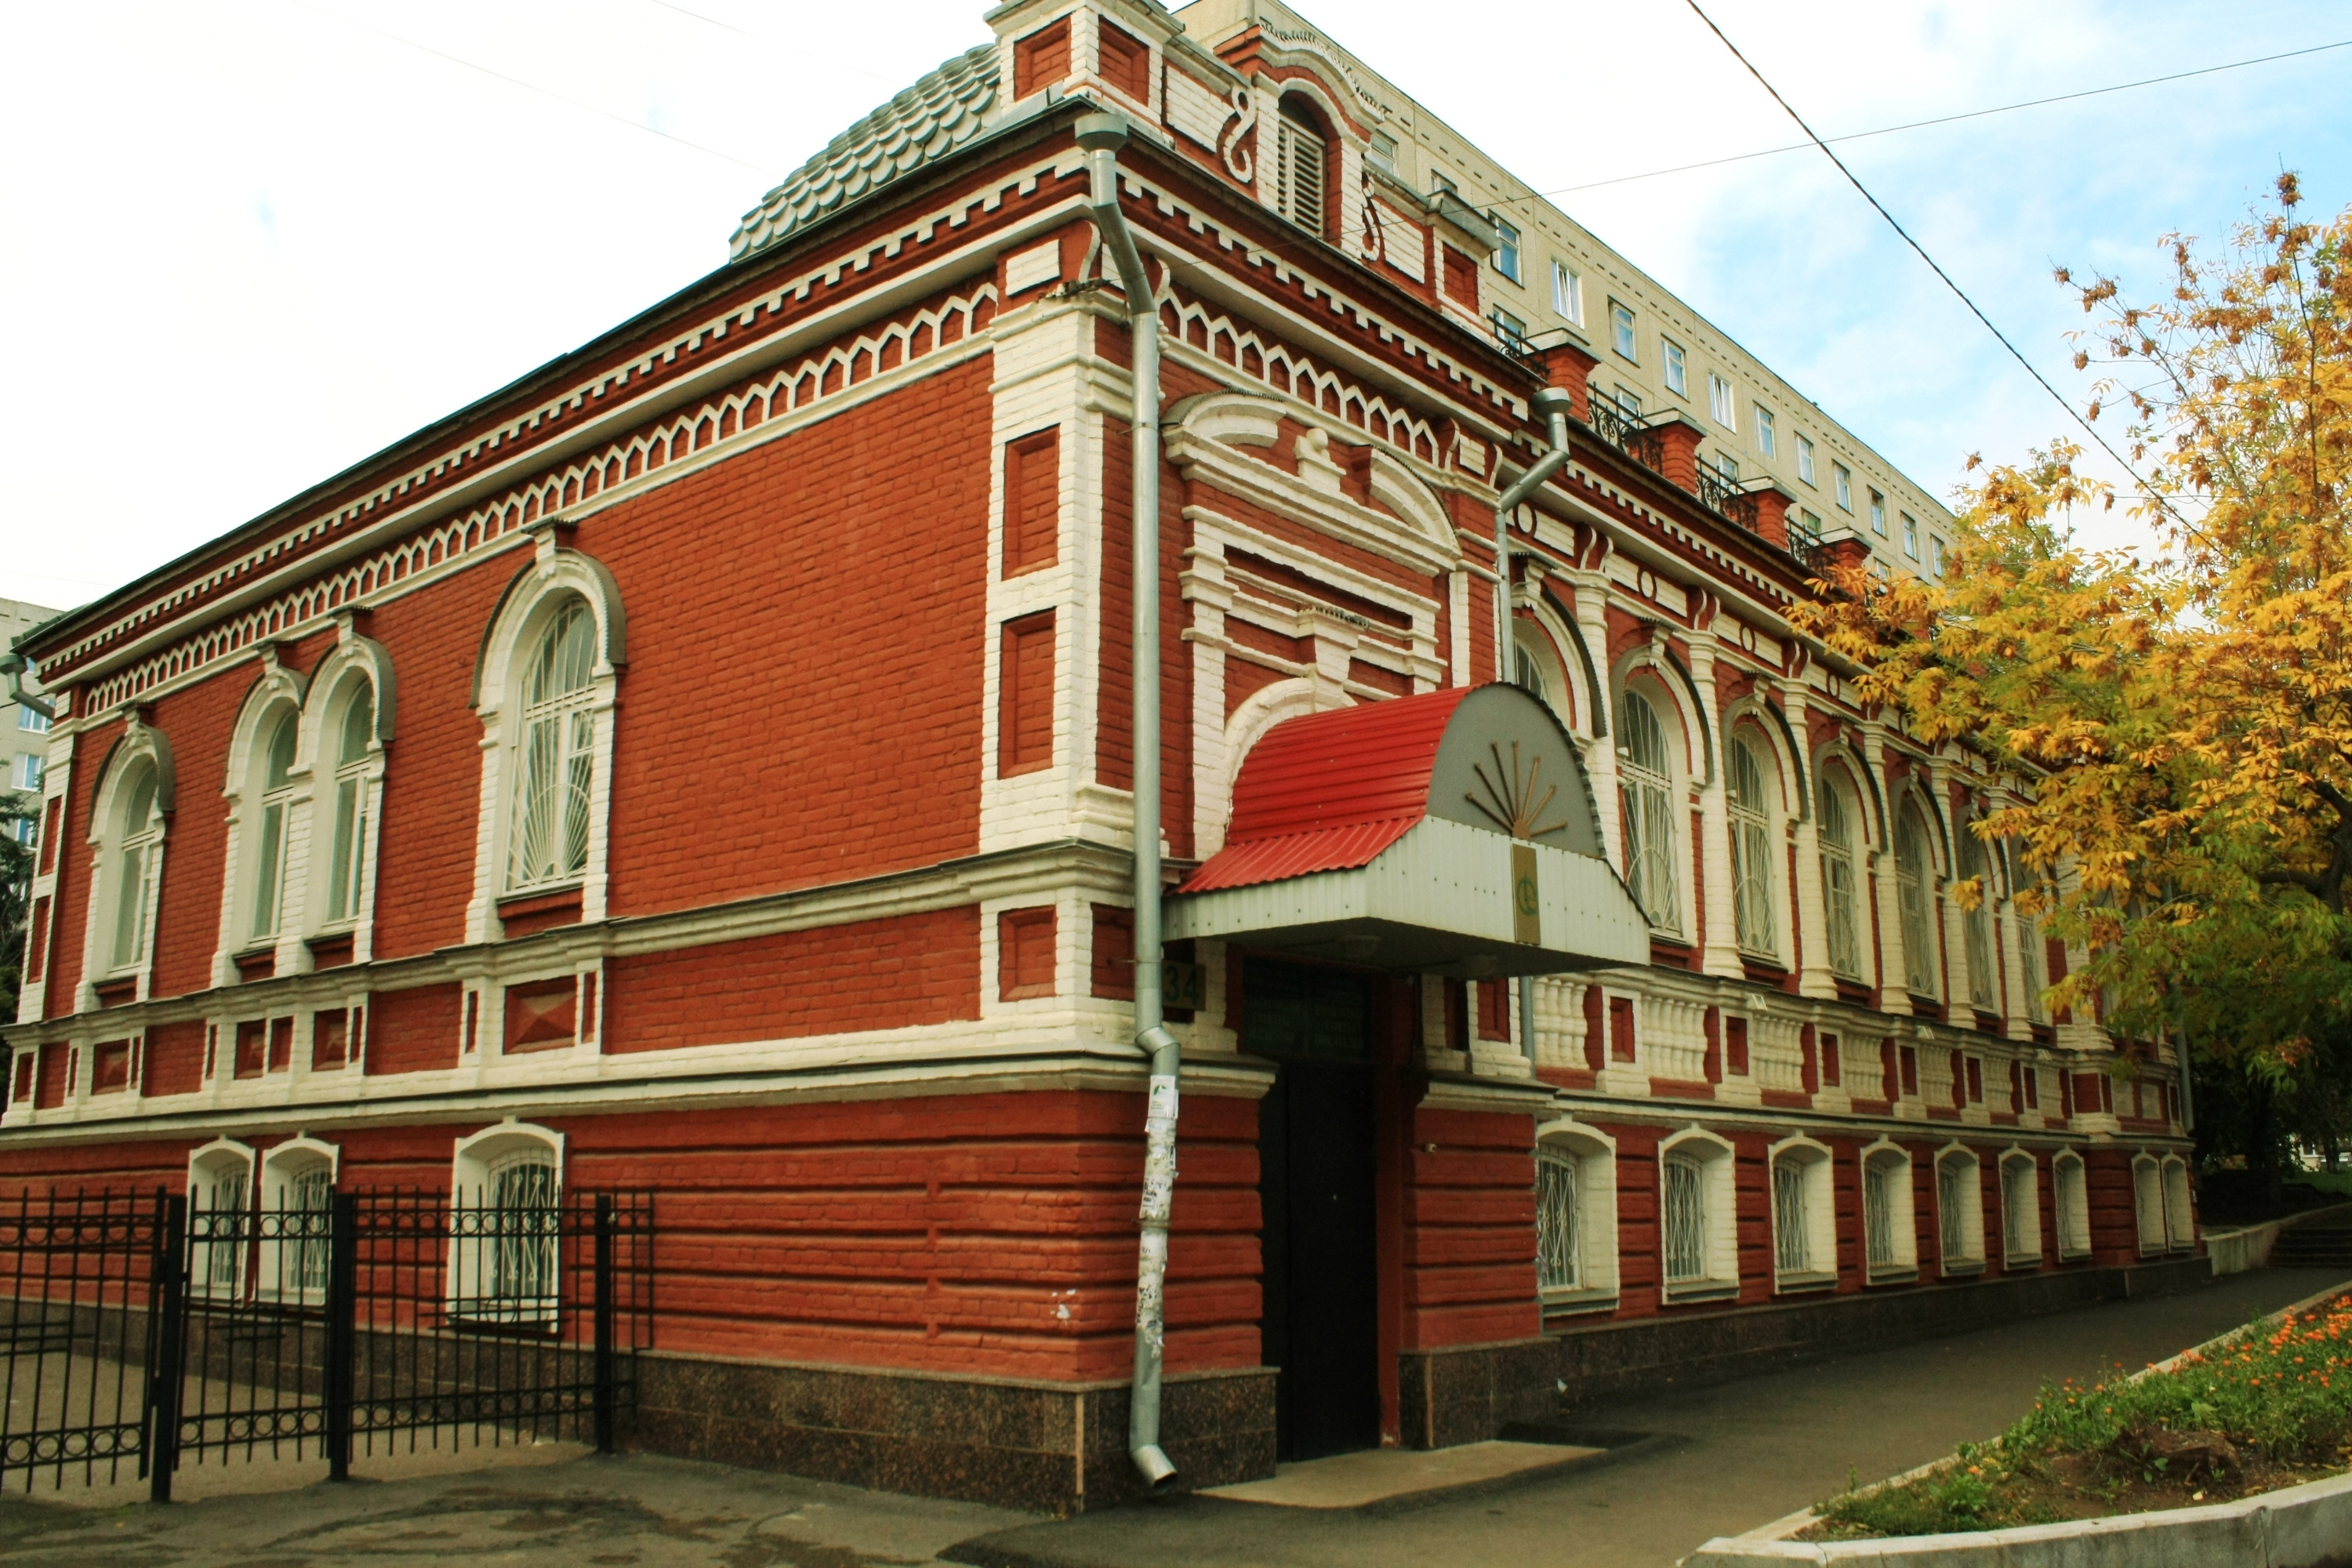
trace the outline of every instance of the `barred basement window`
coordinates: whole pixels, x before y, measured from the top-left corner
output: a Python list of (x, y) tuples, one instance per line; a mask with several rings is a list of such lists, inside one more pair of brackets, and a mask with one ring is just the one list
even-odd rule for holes
[(1324, 140), (1294, 99), (1285, 99), (1276, 118), (1275, 205), (1283, 216), (1320, 237), (1325, 232), (1325, 170), (1328, 149)]
[(252, 1235), (252, 1194), (253, 1152), (248, 1146), (227, 1140), (218, 1140), (195, 1151), (190, 1157), (188, 1174), (188, 1230), (191, 1283), (198, 1294), (218, 1300), (241, 1300), (245, 1294)]
[(1981, 1200), (1977, 1157), (1964, 1150), (1952, 1149), (1939, 1156), (1937, 1164), (1939, 1240), (1942, 1266), (1947, 1271), (1980, 1266), (1983, 1258)]
[(1730, 750), (1729, 786), (1730, 845), (1735, 900), (1735, 933), (1738, 945), (1748, 952), (1769, 958), (1776, 955), (1771, 837), (1763, 770), (1748, 740), (1735, 736)]
[(2042, 1250), (2038, 1198), (2038, 1166), (2032, 1155), (2017, 1151), (2003, 1157), (2000, 1166), (2004, 1258), (2011, 1264), (2038, 1262)]
[(331, 1216), (338, 1153), (334, 1146), (304, 1137), (275, 1146), (264, 1156), (260, 1215), (259, 1293), (267, 1299), (315, 1304), (323, 1301), (326, 1289)]
[(1538, 1215), (1538, 1288), (1544, 1291), (1572, 1291), (1582, 1288), (1578, 1216), (1577, 1159), (1561, 1149), (1538, 1148), (1536, 1167)]
[(1703, 1190), (1703, 1173), (1696, 1159), (1675, 1154), (1664, 1161), (1664, 1198), (1663, 1207), (1664, 1239), (1664, 1275), (1667, 1285), (1700, 1282), (1706, 1278), (1706, 1220)]
[(1654, 708), (1646, 698), (1629, 689), (1622, 702), (1620, 748), (1622, 811), (1629, 886), (1654, 930), (1680, 932), (1676, 880), (1675, 815), (1666, 736)]
[(275, 721), (269, 733), (261, 784), (257, 857), (250, 937), (257, 941), (277, 935), (283, 912), (293, 785), (290, 773), (295, 763), (299, 729), (299, 713), (289, 706)]
[(1857, 915), (1858, 882), (1854, 860), (1853, 813), (1843, 787), (1825, 778), (1821, 788), (1819, 830), (1826, 919), (1825, 927), (1830, 966), (1837, 975), (1858, 981), (1864, 978)]
[(588, 851), (588, 822), (595, 725), (592, 688), (596, 637), (595, 622), (585, 603), (574, 597), (563, 605), (538, 639), (524, 675), (520, 773), (508, 882), (509, 890), (576, 879), (585, 868)]
[(1964, 912), (1964, 928), (1972, 1006), (1989, 1013), (2000, 1011), (1991, 930), (1991, 907), (1995, 895), (1983, 850), (1978, 837), (1964, 826), (1959, 836), (1960, 876), (1978, 879), (1980, 891), (1975, 909)]
[(2080, 1258), (2091, 1251), (2084, 1163), (2079, 1156), (2070, 1152), (2058, 1154), (2053, 1161), (2054, 1209), (2057, 1224), (2059, 1254), (2062, 1258)]
[(1929, 903), (1934, 872), (1927, 831), (1916, 805), (1906, 805), (1900, 816), (1897, 836), (1897, 871), (1898, 913), (1907, 989), (1914, 994), (1932, 998), (1939, 995), (1933, 921)]
[(1805, 1172), (1798, 1163), (1786, 1159), (1776, 1162), (1773, 1171), (1776, 1267), (1782, 1273), (1802, 1273), (1811, 1268), (1811, 1251), (1808, 1227)]
[(1866, 1262), (1874, 1269), (1895, 1267), (1895, 1247), (1892, 1184), (1895, 1176), (1889, 1162), (1878, 1161), (1866, 1165), (1864, 1174)]
[(1871, 1280), (1908, 1279), (1916, 1273), (1916, 1239), (1913, 1215), (1911, 1164), (1909, 1156), (1898, 1146), (1883, 1142), (1864, 1152), (1862, 1161), (1865, 1279)]
[(2021, 914), (2017, 921), (2020, 933), (2021, 979), (2024, 984), (2027, 1016), (2032, 1024), (2045, 1024), (2048, 1020), (2042, 994), (2049, 986), (2045, 942), (2036, 920)]
[(374, 728), (375, 704), (373, 691), (362, 685), (345, 707), (337, 743), (334, 801), (326, 920), (331, 925), (356, 918), (363, 885), (370, 745)]
[(2159, 1162), (2145, 1153), (2133, 1160), (2132, 1172), (2138, 1250), (2143, 1256), (2166, 1251), (2168, 1242)]
[(559, 1180), (557, 1146), (542, 1130), (506, 1124), (461, 1143), (457, 1162), (458, 1178), (451, 1210), (451, 1314), (472, 1321), (520, 1324), (551, 1324), (556, 1312), (559, 1284)]

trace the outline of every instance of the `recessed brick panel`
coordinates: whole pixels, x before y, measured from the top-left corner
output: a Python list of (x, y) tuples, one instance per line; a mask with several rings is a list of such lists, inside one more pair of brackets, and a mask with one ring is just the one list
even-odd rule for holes
[(1051, 904), (1031, 908), (1001, 911), (998, 918), (1000, 1000), (1009, 1001), (1054, 995), (1055, 989), (1056, 910)]
[(999, 775), (1009, 776), (1048, 769), (1054, 762), (1055, 613), (1045, 611), (1004, 623), (1001, 632)]
[(1007, 443), (1004, 453), (1003, 576), (1010, 577), (1053, 564), (1057, 558), (1060, 488), (1060, 431), (1058, 426)]

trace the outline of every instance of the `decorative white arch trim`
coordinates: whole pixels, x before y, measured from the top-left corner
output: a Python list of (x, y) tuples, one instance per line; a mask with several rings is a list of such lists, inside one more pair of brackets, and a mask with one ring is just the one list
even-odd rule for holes
[[(1837, 1283), (1838, 1256), (1833, 1151), (1806, 1134), (1793, 1133), (1769, 1147), (1767, 1163), (1769, 1205), (1776, 1293), (1830, 1289)], [(1790, 1173), (1784, 1192), (1783, 1171)]]
[(452, 1194), (477, 1191), (483, 1185), (490, 1170), (515, 1153), (544, 1151), (554, 1167), (559, 1186), (563, 1179), (566, 1134), (540, 1125), (509, 1120), (488, 1126), (457, 1141), (453, 1150)]
[(189, 1152), (186, 1181), (191, 1289), (199, 1296), (238, 1300), (247, 1293), (257, 1169), (255, 1150), (241, 1142), (218, 1138)]
[[(1234, 785), (1248, 753), (1272, 728), (1288, 719), (1318, 712), (1318, 683), (1298, 677), (1274, 681), (1245, 699), (1227, 720), (1224, 733), (1224, 767), (1221, 776), (1211, 774), (1204, 782), (1209, 785), (1195, 819), (1201, 824), (1197, 852), (1204, 858), (1222, 849), (1230, 822)], [(1330, 707), (1352, 705), (1343, 696)]]
[[(135, 708), (126, 710), (125, 729), (101, 763), (85, 840), (91, 852), (91, 882), (83, 919), (83, 952), (76, 1010), (89, 1011), (97, 1007), (99, 984), (131, 979), (136, 1001), (147, 1001), (152, 983), (157, 907), (175, 809), (176, 774), (173, 751), (164, 732), (147, 724)], [(145, 827), (124, 823), (124, 781), (141, 773), (142, 765), (152, 768), (155, 786), (153, 811), (160, 825), (150, 853), (145, 857), (138, 889), (125, 889), (118, 853), (126, 837)], [(143, 900), (144, 917), (138, 952), (121, 966), (110, 962), (121, 898), (128, 891)]]
[[(1954, 1139), (1935, 1151), (1930, 1163), (1935, 1181), (1940, 1271), (1947, 1275), (1979, 1273), (1984, 1268), (1986, 1256), (1982, 1191), (1982, 1157), (1978, 1150)], [(1951, 1197), (1954, 1207), (1948, 1215), (1944, 1178), (1946, 1169), (1965, 1163), (1969, 1173), (1963, 1185)]]
[(236, 954), (257, 944), (250, 927), (257, 890), (257, 843), (262, 832), (260, 804), (269, 731), (281, 716), (290, 713), (296, 721), (295, 758), (289, 776), (295, 780), (281, 848), (288, 863), (280, 870), (287, 907), (278, 908), (276, 934), (265, 941), (281, 948), (300, 931), (307, 855), (312, 761), (316, 754), (316, 729), (303, 719), (306, 706), (316, 687), (310, 679), (279, 660), (278, 644), (263, 643), (259, 649), (261, 670), (249, 688), (232, 730), (226, 754), (223, 796), (227, 804), (227, 830), (220, 885), (220, 901), (212, 979), (216, 987), (238, 983)]
[(2075, 1150), (2060, 1150), (2052, 1159), (2053, 1212), (2058, 1221), (2057, 1253), (2062, 1261), (2085, 1258), (2093, 1254), (2089, 1218), (2086, 1163)]
[[(1657, 1148), (1662, 1298), (1670, 1304), (1699, 1300), (1718, 1300), (1736, 1295), (1739, 1288), (1735, 1146), (1727, 1139), (1693, 1123), (1662, 1139)], [(1697, 1246), (1703, 1259), (1704, 1276), (1694, 1279), (1667, 1279), (1666, 1267), (1679, 1247), (1670, 1233), (1672, 1223), (1669, 1164), (1685, 1159), (1696, 1163), (1702, 1232)]]
[(1590, 694), (1583, 690), (1582, 671), (1577, 668), (1564, 650), (1574, 646), (1570, 639), (1572, 634), (1562, 617), (1539, 597), (1517, 606), (1526, 611), (1525, 616), (1514, 616), (1514, 644), (1523, 641), (1534, 646), (1539, 662), (1546, 666), (1546, 681), (1555, 683), (1564, 699), (1569, 711), (1558, 714), (1563, 726), (1574, 738), (1593, 739)]
[[(1554, 1313), (1607, 1310), (1618, 1301), (1621, 1285), (1617, 1212), (1617, 1140), (1599, 1129), (1564, 1115), (1538, 1125), (1537, 1159), (1565, 1157), (1573, 1169), (1575, 1279), (1571, 1286), (1545, 1285), (1539, 1276), (1538, 1293), (1545, 1311)], [(1558, 1218), (1543, 1212), (1544, 1191), (1538, 1168), (1538, 1226), (1552, 1223)]]
[(1459, 559), (1460, 550), (1452, 516), (1436, 495), (1405, 462), (1376, 443), (1371, 447), (1367, 487), (1371, 497), (1404, 520), (1444, 556)]
[[(398, 700), (391, 656), (382, 644), (357, 633), (350, 616), (337, 619), (339, 642), (314, 670), (303, 720), (303, 758), (311, 759), (312, 796), (304, 828), (310, 844), (322, 847), (322, 853), (309, 856), (299, 930), (308, 937), (326, 931), (331, 921), (338, 934), (349, 929), (353, 938), (352, 962), (364, 963), (373, 957), (373, 920), (387, 750), (393, 738)], [(333, 868), (341, 725), (348, 706), (362, 685), (370, 692), (373, 707), (368, 761), (360, 774), (362, 837), (358, 858), (358, 887), (352, 891), (351, 913), (336, 921), (329, 903)]]
[(1797, 748), (1784, 714), (1754, 691), (1732, 703), (1723, 713), (1722, 725), (1727, 742), (1742, 725), (1764, 738), (1780, 774), (1782, 796), (1778, 814), (1791, 822), (1801, 822), (1811, 816), (1811, 786), (1807, 777), (1804, 756)]
[(1844, 741), (1832, 741), (1814, 750), (1811, 771), (1818, 789), (1829, 789), (1832, 768), (1844, 773), (1855, 796), (1860, 816), (1862, 842), (1855, 846), (1857, 854), (1891, 848), (1892, 839), (1886, 809), (1874, 777), (1862, 755)]
[(1668, 653), (1661, 659), (1651, 647), (1643, 647), (1629, 650), (1613, 662), (1611, 673), (1612, 710), (1621, 709), (1630, 683), (1636, 676), (1645, 677), (1645, 686), (1665, 694), (1677, 722), (1683, 727), (1683, 771), (1692, 788), (1702, 788), (1713, 782), (1717, 770), (1714, 731), (1694, 693), (1687, 676)]
[[(1902, 1283), (1916, 1279), (1918, 1272), (1915, 1183), (1915, 1156), (1910, 1148), (1884, 1135), (1856, 1151), (1861, 1190), (1864, 1284)], [(1874, 1196), (1871, 1177), (1874, 1166), (1890, 1174)], [(1876, 1203), (1884, 1203), (1885, 1214), (1873, 1212)]]

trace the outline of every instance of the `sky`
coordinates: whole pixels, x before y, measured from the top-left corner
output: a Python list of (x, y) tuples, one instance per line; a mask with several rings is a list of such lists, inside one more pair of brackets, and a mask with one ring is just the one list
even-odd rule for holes
[[(0, 0), (11, 49), (0, 101), (0, 315), (20, 369), (0, 395), (14, 457), (0, 466), (0, 597), (70, 607), (151, 570), (593, 337), (722, 264), (733, 224), (780, 177), (921, 72), (989, 36), (976, 0), (816, 5), (792, 0), (239, 0), (76, 6)], [(1933, 492), (1949, 494), (1970, 451), (2009, 459), (2071, 427), (2064, 414), (1814, 150), (1649, 178), (1621, 178), (1801, 141), (1790, 121), (1681, 0), (1620, 0), (1610, 6), (1506, 0), (1316, 0), (1298, 8), (1335, 38), (1538, 189), (1581, 186), (1559, 203)], [(2065, 336), (2084, 320), (2051, 268), (2114, 272), (2130, 294), (2166, 287), (2165, 233), (2220, 237), (2291, 167), (2320, 216), (2352, 205), (2351, 48), (1841, 145), (1848, 164), (2063, 394), (2088, 398)], [(2352, 6), (2338, 1), (2074, 0), (1705, 0), (1712, 17), (1817, 131), (1831, 137), (2352, 39)], [(2130, 523), (2096, 521), (2097, 542), (2132, 542)]]

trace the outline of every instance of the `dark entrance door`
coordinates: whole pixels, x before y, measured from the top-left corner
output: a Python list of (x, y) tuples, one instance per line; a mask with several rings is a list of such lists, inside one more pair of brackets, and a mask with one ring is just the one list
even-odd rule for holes
[(1277, 1457), (1288, 1461), (1377, 1446), (1380, 1442), (1374, 1201), (1374, 1135), (1370, 986), (1364, 974), (1253, 959), (1244, 974), (1244, 1048), (1276, 1060), (1278, 1077), (1261, 1104), (1260, 1143), (1264, 1260), (1264, 1359), (1277, 1369)]

